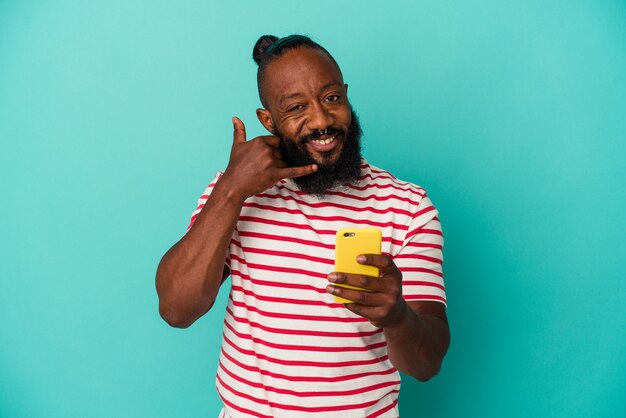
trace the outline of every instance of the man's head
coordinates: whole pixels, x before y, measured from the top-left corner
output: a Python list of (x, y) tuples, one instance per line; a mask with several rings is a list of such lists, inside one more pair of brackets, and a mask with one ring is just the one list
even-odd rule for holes
[(318, 165), (318, 172), (294, 180), (304, 191), (320, 195), (332, 187), (356, 181), (360, 174), (360, 126), (347, 98), (347, 88), (337, 63), (325, 49), (307, 37), (294, 35), (280, 39), (270, 36), (262, 36), (255, 45), (253, 56), (259, 66), (257, 78), (260, 98), (264, 108), (257, 110), (257, 116), (267, 130), (281, 138), (281, 151), (284, 160), (290, 167), (314, 163)]

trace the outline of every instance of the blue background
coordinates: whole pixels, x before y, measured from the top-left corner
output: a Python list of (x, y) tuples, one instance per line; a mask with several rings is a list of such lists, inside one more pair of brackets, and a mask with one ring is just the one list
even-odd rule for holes
[(247, 125), (249, 138), (264, 133), (254, 114), (258, 103), (251, 49), (260, 34), (284, 35), (297, 32), (310, 34), (333, 54), (342, 67), (353, 104), (365, 127), (365, 154), (369, 161), (426, 188), (440, 211), (446, 239), (444, 263), (453, 343), (440, 375), (425, 384), (404, 379), (400, 405), (403, 417), (618, 417), (626, 411), (626, 302), (624, 231), (626, 128), (626, 2), (613, 0), (334, 2), (100, 1), (0, 1), (0, 237), (0, 417), (212, 417), (221, 407), (213, 386), (226, 291), (214, 309), (188, 330), (170, 329), (158, 316), (154, 277), (159, 257), (183, 234), (197, 198), (216, 171), (225, 168), (232, 139), (231, 116), (238, 115)]

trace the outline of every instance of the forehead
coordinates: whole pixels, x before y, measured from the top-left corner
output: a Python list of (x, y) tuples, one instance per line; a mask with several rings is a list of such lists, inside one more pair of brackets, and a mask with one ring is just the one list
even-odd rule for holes
[(282, 56), (268, 64), (265, 70), (263, 81), (263, 89), (266, 97), (270, 103), (275, 104), (279, 103), (281, 98), (300, 94), (305, 95), (315, 95), (325, 86), (332, 84), (343, 86), (343, 80), (341, 72), (337, 65), (324, 51), (306, 47), (289, 50)]

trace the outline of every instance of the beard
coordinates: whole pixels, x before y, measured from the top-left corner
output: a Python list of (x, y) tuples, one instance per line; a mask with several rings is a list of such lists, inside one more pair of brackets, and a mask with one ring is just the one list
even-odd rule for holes
[(342, 148), (339, 156), (335, 162), (331, 163), (323, 162), (329, 158), (331, 152), (322, 154), (322, 163), (313, 159), (305, 147), (306, 142), (321, 136), (318, 131), (302, 137), (296, 140), (288, 138), (280, 132), (275, 133), (281, 139), (280, 150), (283, 160), (288, 167), (295, 167), (316, 164), (318, 169), (315, 173), (292, 179), (303, 192), (315, 195), (321, 199), (325, 197), (327, 191), (342, 185), (352, 184), (361, 178), (361, 138), (362, 132), (358, 117), (352, 108), (352, 120), (347, 133), (331, 125), (327, 129), (328, 134), (333, 135), (345, 134)]

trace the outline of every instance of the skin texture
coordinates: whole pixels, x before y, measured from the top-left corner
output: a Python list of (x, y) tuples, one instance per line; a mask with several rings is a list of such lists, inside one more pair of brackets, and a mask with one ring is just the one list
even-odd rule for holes
[[(278, 150), (280, 139), (275, 136), (259, 136), (247, 142), (244, 123), (234, 116), (233, 121), (234, 133), (230, 159), (226, 170), (187, 234), (164, 255), (158, 267), (156, 282), (161, 317), (174, 327), (188, 327), (212, 307), (222, 282), (230, 273), (224, 263), (227, 249), (245, 199), (265, 190), (283, 178), (295, 178), (313, 173), (318, 166), (286, 167)], [(375, 277), (329, 272), (327, 292), (355, 301), (345, 305), (347, 309), (366, 318), (375, 326), (382, 327), (387, 339), (389, 358), (397, 369), (420, 380), (426, 380), (437, 374), (449, 345), (449, 328), (444, 305), (438, 302), (406, 302), (402, 297), (402, 274), (387, 255), (362, 255), (356, 261), (380, 268), (381, 277)], [(352, 116), (347, 96), (347, 86), (337, 65), (321, 50), (300, 48), (289, 51), (268, 65), (261, 87), (267, 109), (257, 109), (257, 118), (270, 133), (280, 132), (296, 141), (316, 130), (334, 127), (341, 131), (330, 144), (308, 142), (303, 145), (317, 163), (333, 163), (340, 154)], [(338, 287), (335, 283), (348, 284), (369, 290), (369, 292)]]

